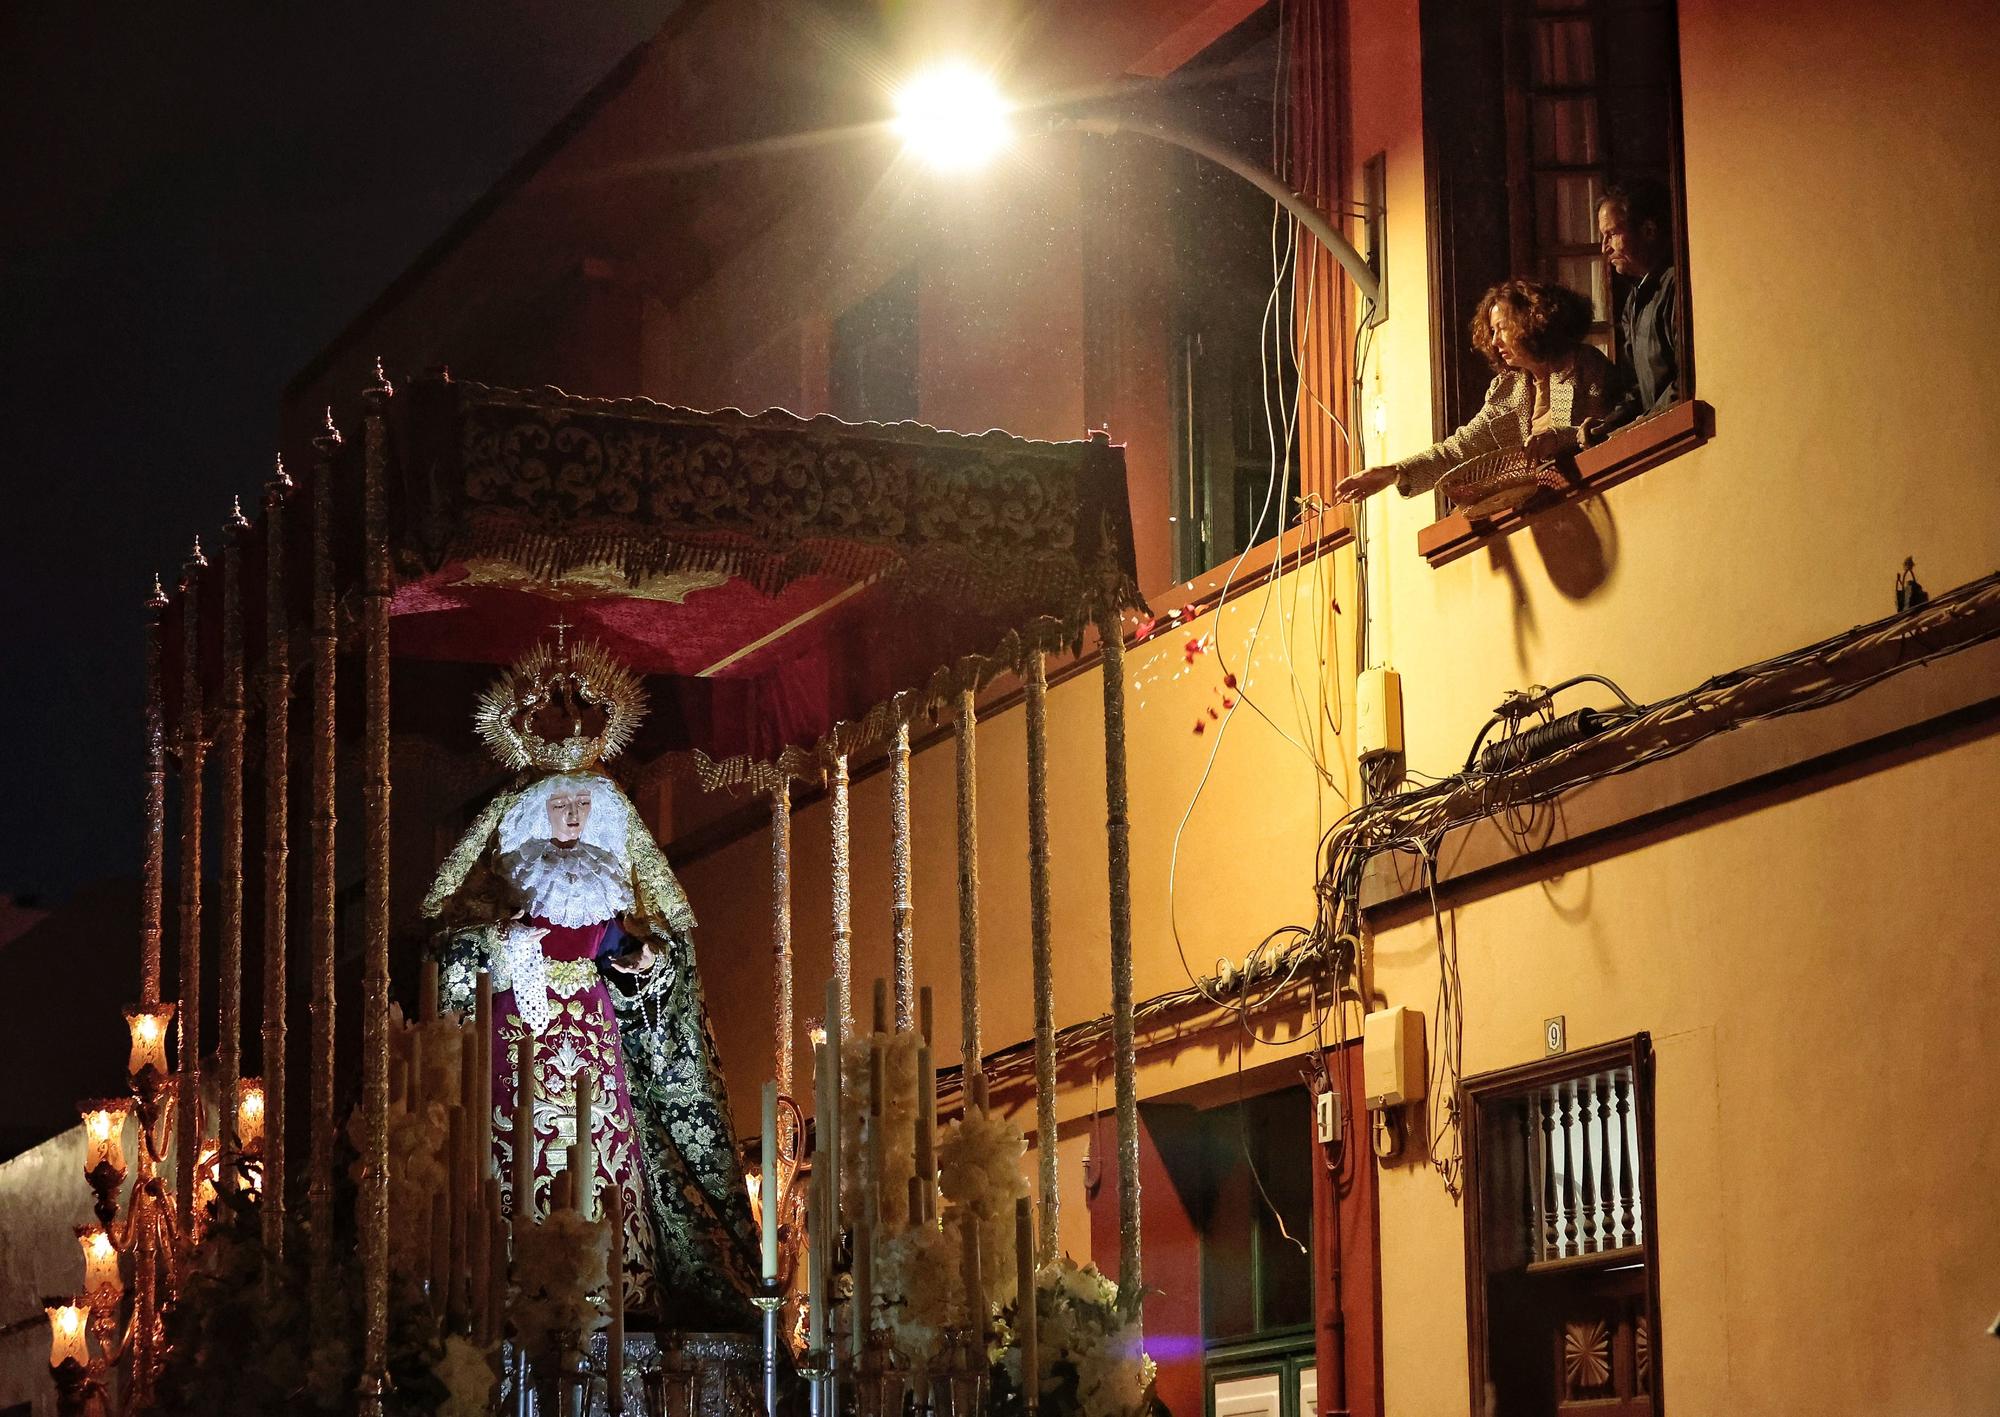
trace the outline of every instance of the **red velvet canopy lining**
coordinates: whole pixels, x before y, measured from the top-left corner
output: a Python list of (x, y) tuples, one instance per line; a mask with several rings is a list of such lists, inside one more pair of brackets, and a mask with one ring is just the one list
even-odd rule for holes
[[(925, 700), (1011, 665), (1023, 645), (1073, 639), (1094, 612), (1137, 604), (1122, 452), (1101, 439), (1061, 444), (769, 413), (698, 413), (640, 400), (600, 401), (429, 378), (378, 401), (394, 592), (391, 607), (397, 725), (442, 730), (470, 715), (469, 679), (513, 660), (564, 621), (570, 635), (595, 639), (647, 676), (654, 713), (632, 750), (637, 760), (682, 759), (709, 783), (763, 780), (773, 766), (808, 772), (817, 749), (866, 747)], [(350, 437), (314, 473), (331, 477), (333, 568), (350, 635), (361, 566), (362, 438)], [(303, 668), (301, 633), (310, 620), (311, 497), (296, 489), (284, 499), (287, 617), (295, 627), (293, 666)], [(266, 528), (259, 524), (236, 540), (247, 659), (260, 658)], [(214, 706), (222, 663), (219, 565), (196, 573), (206, 700)], [(178, 710), (181, 595), (164, 626), (170, 723)]]

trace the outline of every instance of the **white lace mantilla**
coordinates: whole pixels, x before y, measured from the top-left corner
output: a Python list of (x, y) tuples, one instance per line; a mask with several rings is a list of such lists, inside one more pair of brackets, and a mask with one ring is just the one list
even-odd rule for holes
[(633, 908), (634, 897), (629, 866), (622, 857), (583, 841), (566, 847), (545, 840), (531, 842), (502, 860), (506, 873), (518, 892), (526, 914), (563, 927), (574, 928), (601, 923)]

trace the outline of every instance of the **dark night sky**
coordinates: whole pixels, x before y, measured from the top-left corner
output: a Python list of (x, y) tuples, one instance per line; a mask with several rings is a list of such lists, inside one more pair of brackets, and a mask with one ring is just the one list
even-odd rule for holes
[(141, 603), (155, 569), (172, 575), (196, 530), (216, 538), (235, 492), (251, 506), (271, 464), (280, 387), (628, 50), (658, 29), (675, 0), (294, 5), (33, 5), (17, 0), (0, 7), (0, 538), (0, 733), (14, 790), (0, 824), (0, 891), (59, 900), (83, 882), (135, 873), (141, 846)]

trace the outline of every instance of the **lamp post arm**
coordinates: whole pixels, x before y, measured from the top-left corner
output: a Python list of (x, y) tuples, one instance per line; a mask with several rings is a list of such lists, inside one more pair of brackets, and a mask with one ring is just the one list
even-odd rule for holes
[(1379, 278), (1374, 268), (1310, 201), (1278, 179), (1263, 166), (1199, 135), (1149, 121), (1119, 116), (1055, 117), (1051, 128), (1107, 136), (1130, 132), (1187, 151), (1235, 174), (1267, 194), (1312, 234), (1346, 271), (1362, 298), (1377, 309), (1381, 306)]

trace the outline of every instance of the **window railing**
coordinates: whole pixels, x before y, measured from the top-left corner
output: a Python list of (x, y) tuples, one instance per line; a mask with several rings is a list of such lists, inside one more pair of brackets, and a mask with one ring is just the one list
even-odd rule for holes
[(1632, 1068), (1623, 1065), (1541, 1086), (1529, 1094), (1523, 1114), (1524, 1151), (1530, 1170), (1526, 1185), (1529, 1267), (1613, 1255), (1642, 1248), (1647, 1200), (1643, 1186)]

